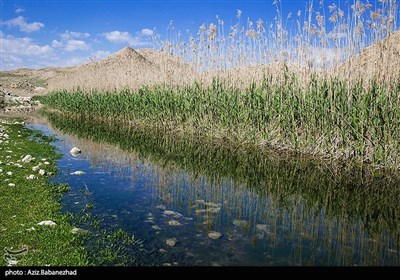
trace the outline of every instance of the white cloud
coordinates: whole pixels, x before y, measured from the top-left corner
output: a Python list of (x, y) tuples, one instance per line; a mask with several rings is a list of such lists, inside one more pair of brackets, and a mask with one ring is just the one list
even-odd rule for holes
[(62, 65), (65, 66), (74, 66), (82, 64), (89, 62), (89, 59), (86, 57), (72, 57), (62, 62)]
[(11, 35), (4, 36), (3, 33), (0, 33), (0, 37), (2, 44), (0, 51), (2, 58), (7, 56), (11, 54), (19, 56), (33, 56), (40, 57), (47, 56), (53, 53), (53, 48), (48, 45), (41, 46), (34, 43), (33, 39), (26, 37), (21, 38), (15, 37)]
[(104, 51), (100, 50), (98, 51), (97, 51), (93, 53), (91, 53), (90, 57), (95, 60), (100, 60), (109, 56), (110, 54), (111, 56), (111, 52), (107, 51)]
[(55, 40), (53, 40), (51, 44), (52, 47), (54, 48), (58, 48), (63, 46), (63, 43), (59, 41)]
[(45, 26), (43, 23), (37, 22), (27, 23), (24, 17), (23, 16), (19, 16), (15, 18), (4, 22), (2, 23), (4, 24), (11, 27), (19, 27), (20, 31), (29, 33), (32, 32), (37, 31), (44, 27)]
[(42, 61), (47, 61), (55, 56), (54, 51), (52, 47), (48, 45), (44, 45), (42, 46), (35, 43), (33, 39), (26, 37), (21, 38), (10, 35), (5, 36), (0, 30), (1, 49), (0, 47), (0, 61), (1, 69), (13, 69), (19, 67), (23, 67), (32, 66), (31, 63), (36, 61), (38, 65)]
[(146, 29), (142, 29), (141, 32), (141, 34), (145, 36), (153, 36), (154, 32), (153, 30), (145, 28)]
[(17, 8), (15, 11), (15, 13), (19, 14), (20, 13), (25, 12), (25, 9), (21, 8)]
[(102, 35), (109, 41), (113, 43), (117, 43), (121, 44), (123, 43), (128, 44), (134, 47), (138, 47), (145, 46), (149, 45), (149, 43), (145, 41), (141, 37), (137, 36), (133, 37), (129, 32), (113, 31), (111, 32), (103, 33)]
[(70, 52), (77, 50), (88, 50), (90, 47), (87, 43), (81, 40), (77, 40), (71, 39), (66, 42), (66, 46), (65, 46), (64, 50)]
[(108, 41), (115, 43), (130, 43), (133, 39), (131, 35), (127, 32), (116, 31), (112, 31), (112, 32), (103, 33), (103, 34)]
[(76, 32), (68, 31), (68, 30), (66, 31), (59, 36), (64, 40), (66, 40), (76, 38), (86, 38), (90, 37), (90, 34), (86, 32), (84, 33), (80, 32)]

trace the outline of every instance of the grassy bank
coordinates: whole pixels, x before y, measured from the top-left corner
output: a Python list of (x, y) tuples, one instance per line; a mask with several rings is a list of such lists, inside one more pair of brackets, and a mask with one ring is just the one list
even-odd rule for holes
[(208, 87), (198, 84), (177, 88), (168, 88), (161, 86), (151, 88), (145, 87), (137, 91), (126, 90), (119, 92), (54, 92), (42, 98), (42, 102), (53, 108), (74, 114), (133, 124), (140, 122), (161, 127), (184, 131), (195, 136), (199, 135), (215, 138), (228, 138), (239, 143), (247, 143), (335, 160), (352, 160), (359, 163), (368, 163), (378, 167), (395, 169), (400, 167), (400, 131), (398, 127), (400, 120), (400, 83), (390, 85), (372, 81), (365, 87), (361, 83), (350, 86), (343, 80), (314, 78), (305, 87), (295, 75), (285, 70), (285, 79), (279, 82), (273, 82), (271, 77), (265, 76), (263, 82), (250, 84), (246, 90), (239, 90), (216, 80)]
[[(24, 128), (23, 124), (12, 119), (0, 118), (0, 208), (1, 212), (0, 225), (1, 236), (0, 241), (0, 249), (7, 248), (10, 253), (1, 258), (0, 265), (4, 266), (11, 263), (24, 266), (65, 265), (88, 265), (87, 256), (79, 238), (71, 233), (72, 228), (66, 215), (61, 214), (59, 198), (65, 187), (52, 185), (48, 181), (48, 176), (56, 172), (55, 160), (57, 156), (54, 146), (49, 145), (54, 139), (45, 136), (38, 132)], [(50, 220), (58, 224), (53, 227), (37, 225), (40, 221)], [(27, 155), (31, 155), (32, 161), (24, 163), (21, 159)], [(38, 171), (33, 171), (33, 166), (40, 166)], [(45, 175), (40, 175), (39, 170), (44, 170)], [(33, 179), (27, 179), (33, 174)]]

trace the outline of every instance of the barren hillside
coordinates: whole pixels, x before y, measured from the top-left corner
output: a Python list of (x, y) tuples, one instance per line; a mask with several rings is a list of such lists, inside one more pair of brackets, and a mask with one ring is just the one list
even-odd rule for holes
[(366, 48), (361, 53), (361, 54), (355, 57), (346, 63), (335, 69), (336, 74), (351, 80), (361, 78), (366, 82), (375, 77), (381, 80), (390, 81), (400, 78), (400, 29), (390, 35), (389, 37), (384, 40)]
[(189, 81), (194, 78), (194, 71), (180, 59), (154, 50), (145, 49), (137, 51), (129, 47), (127, 47), (112, 55), (98, 62), (92, 62), (75, 67), (65, 72), (52, 77), (48, 81), (48, 89), (52, 90), (80, 88), (90, 90), (90, 89), (109, 90), (120, 89), (126, 87), (135, 89), (143, 85), (151, 85), (163, 83), (174, 85)]

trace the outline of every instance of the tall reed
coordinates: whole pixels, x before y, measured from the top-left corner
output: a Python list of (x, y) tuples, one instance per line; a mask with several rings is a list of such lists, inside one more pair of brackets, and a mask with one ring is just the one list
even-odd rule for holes
[(324, 0), (317, 1), (311, 0), (303, 2), (306, 9), (283, 14), (282, 6), (288, 3), (288, 0), (271, 0), (271, 4), (277, 11), (273, 20), (242, 18), (242, 11), (237, 10), (236, 23), (226, 28), (224, 20), (217, 16), (215, 22), (205, 23), (200, 26), (197, 34), (185, 33), (175, 29), (171, 21), (168, 30), (168, 35), (163, 41), (160, 36), (155, 37), (154, 47), (167, 53), (182, 57), (199, 71), (214, 70), (224, 70), (251, 65), (262, 65), (283, 62), (313, 69), (325, 69), (338, 65), (360, 53), (364, 48), (384, 39), (398, 28), (397, 21), (399, 11), (396, 0), (381, 0), (373, 2), (360, 0), (346, 1), (335, 1), (331, 4), (327, 4)]
[(252, 83), (243, 91), (215, 79), (211, 86), (203, 86), (197, 82), (189, 86), (175, 88), (159, 86), (151, 87), (143, 87), (137, 91), (124, 90), (120, 92), (54, 92), (41, 99), (46, 104), (61, 111), (113, 121), (117, 120), (132, 124), (143, 122), (152, 125), (186, 131), (195, 135), (208, 135), (215, 138), (227, 138), (244, 143), (250, 142), (256, 145), (266, 146), (334, 159), (353, 159), (359, 162), (372, 163), (377, 166), (400, 168), (400, 131), (398, 127), (400, 120), (400, 81), (395, 86), (371, 81), (367, 88), (360, 83), (350, 86), (346, 81), (334, 78), (324, 79), (313, 77), (306, 87), (302, 85), (296, 75), (284, 69), (285, 77), (280, 83), (271, 83), (271, 76), (265, 76), (261, 83)]

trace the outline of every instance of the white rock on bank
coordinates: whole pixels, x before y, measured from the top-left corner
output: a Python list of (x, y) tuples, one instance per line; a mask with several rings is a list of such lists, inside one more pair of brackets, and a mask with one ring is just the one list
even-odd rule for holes
[(26, 155), (21, 161), (24, 163), (28, 163), (32, 161), (32, 156), (30, 155)]
[(71, 231), (72, 234), (82, 234), (87, 232), (87, 230), (75, 227), (75, 229), (74, 227)]
[(38, 175), (44, 176), (46, 173), (46, 171), (42, 169), (40, 169), (38, 173), (40, 174)]
[(50, 220), (44, 220), (46, 221), (42, 221), (37, 224), (37, 225), (46, 226), (53, 227), (57, 225), (56, 223)]
[(36, 176), (32, 174), (26, 177), (27, 180), (32, 180), (36, 179)]
[(32, 169), (32, 171), (36, 172), (41, 168), (38, 166), (33, 166)]

